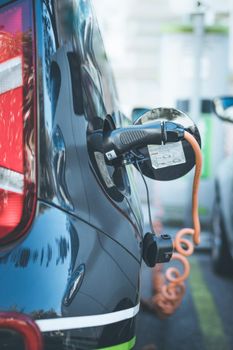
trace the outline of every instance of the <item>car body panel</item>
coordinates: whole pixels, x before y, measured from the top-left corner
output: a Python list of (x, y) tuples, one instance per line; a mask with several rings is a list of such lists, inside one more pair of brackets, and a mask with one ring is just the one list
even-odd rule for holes
[[(91, 53), (88, 57), (88, 62), (80, 63), (83, 70), (89, 65), (89, 74), (92, 84), (91, 86), (85, 75), (82, 80), (82, 85), (88, 100), (84, 105), (94, 106), (96, 111), (87, 109), (82, 115), (76, 115), (73, 108), (72, 97), (72, 80), (68, 57), (68, 53), (72, 51), (71, 43), (67, 43), (51, 55), (50, 61), (57, 66), (60, 73), (60, 86), (55, 109), (51, 104), (48, 97), (54, 94), (50, 84), (51, 80), (46, 79), (48, 68), (44, 69), (44, 89), (43, 96), (47, 96), (44, 100), (44, 116), (41, 124), (51, 127), (42, 128), (41, 142), (41, 154), (43, 158), (40, 162), (40, 178), (42, 182), (39, 192), (39, 197), (62, 208), (83, 219), (88, 221), (114, 237), (140, 260), (141, 253), (140, 248), (142, 224), (142, 218), (137, 200), (124, 200), (120, 203), (110, 199), (99, 183), (98, 178), (93, 172), (90, 162), (87, 146), (87, 129), (90, 123), (94, 129), (95, 119), (104, 119), (108, 104), (103, 101), (98, 108), (97, 97), (101, 97), (101, 78), (97, 68), (91, 60)], [(60, 159), (54, 161), (54, 152), (57, 156), (57, 147), (62, 148)], [(44, 51), (42, 62), (46, 67), (48, 51)], [(60, 173), (64, 174), (62, 181), (56, 181)], [(57, 183), (64, 183), (63, 188), (55, 188)], [(88, 40), (84, 51), (88, 53), (89, 44)], [(120, 118), (115, 118), (116, 125), (121, 122)], [(58, 168), (58, 164), (63, 164), (63, 169)], [(43, 40), (49, 43), (52, 38)], [(85, 43), (79, 43), (79, 46), (83, 47)], [(50, 187), (52, 193), (47, 193)], [(103, 218), (103, 212), (108, 214)], [(114, 115), (120, 115), (119, 111)], [(56, 134), (60, 134), (59, 140)], [(137, 219), (134, 214), (138, 213)], [(94, 92), (98, 91), (98, 96)], [(43, 134), (46, 129), (46, 135)]]
[[(44, 203), (39, 203), (37, 217), (29, 235), (14, 247), (8, 248), (1, 252), (0, 262), (1, 268), (0, 274), (2, 283), (0, 299), (0, 309), (4, 311), (23, 311), (29, 314), (38, 314), (39, 318), (45, 318), (53, 315), (57, 317), (63, 316), (84, 315), (112, 312), (120, 301), (126, 297), (131, 301), (131, 305), (136, 305), (138, 301), (139, 278), (138, 273), (139, 263), (123, 248), (104, 234), (88, 224), (54, 207)], [(73, 275), (81, 265), (85, 265), (85, 272), (78, 294), (95, 301), (95, 310), (92, 305), (89, 310), (89, 302), (83, 303), (83, 297), (80, 302), (78, 295), (72, 303), (72, 307), (64, 305), (63, 301), (67, 290), (67, 286)]]
[[(138, 304), (139, 298), (139, 273), (140, 265), (134, 257), (107, 236), (95, 228), (71, 215), (45, 203), (39, 202), (37, 216), (29, 235), (16, 245), (1, 252), (0, 261), (0, 275), (2, 283), (0, 294), (0, 311), (11, 311), (24, 313), (36, 320), (79, 316), (98, 315), (126, 309)], [(84, 267), (84, 274), (82, 280), (69, 303), (66, 302), (67, 293), (70, 289), (69, 285), (80, 268), (80, 266)], [(85, 332), (92, 334), (91, 328)], [(78, 337), (74, 329), (71, 333)], [(100, 327), (100, 331), (104, 331), (104, 327)], [(96, 338), (97, 343), (100, 338)]]

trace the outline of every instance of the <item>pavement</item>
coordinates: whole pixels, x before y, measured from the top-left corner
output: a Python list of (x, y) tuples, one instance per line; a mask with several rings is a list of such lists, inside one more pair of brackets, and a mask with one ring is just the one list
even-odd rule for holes
[[(191, 275), (187, 283), (187, 291), (181, 306), (171, 318), (160, 320), (153, 314), (144, 311), (140, 311), (138, 319), (137, 334), (137, 340), (135, 350), (229, 350), (233, 350), (233, 278), (228, 278), (214, 274), (212, 268), (210, 255), (206, 249), (197, 252), (191, 259)], [(151, 270), (144, 265), (142, 269), (142, 282), (141, 286), (142, 292), (142, 296), (147, 298), (151, 296)]]

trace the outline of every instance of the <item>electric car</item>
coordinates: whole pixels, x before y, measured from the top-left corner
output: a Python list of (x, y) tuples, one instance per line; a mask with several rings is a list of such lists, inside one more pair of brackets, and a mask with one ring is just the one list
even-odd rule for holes
[[(111, 114), (113, 123), (118, 127), (122, 125), (124, 118), (120, 111), (114, 82), (94, 13), (88, 0), (22, 0), (10, 1), (0, 0), (0, 7), (0, 281), (0, 312), (11, 312), (30, 316), (37, 324), (44, 337), (44, 349), (97, 349), (123, 344), (128, 350), (135, 344), (135, 317), (139, 309), (139, 276), (141, 260), (142, 217), (130, 167), (118, 170), (111, 166), (107, 169), (102, 152), (88, 145), (88, 135), (101, 127), (107, 114)], [(0, 330), (0, 349), (25, 349), (20, 335), (7, 330)]]
[[(213, 213), (213, 239), (212, 250), (213, 266), (216, 272), (223, 274), (233, 274), (233, 158), (231, 154), (220, 164), (215, 183), (216, 193), (216, 198)], [(222, 97), (214, 99), (214, 108), (216, 115), (225, 121), (233, 123), (233, 97)]]
[[(152, 267), (157, 262), (170, 261), (173, 245), (168, 235), (160, 235), (161, 250), (153, 233), (143, 236), (143, 221), (133, 175), (133, 164), (146, 176), (160, 180), (170, 180), (186, 174), (195, 165), (195, 156), (191, 146), (184, 139), (184, 130), (188, 130), (200, 142), (198, 130), (188, 117), (177, 110), (159, 108), (146, 113), (136, 121), (136, 125), (126, 128), (125, 118), (120, 110), (114, 81), (94, 14), (89, 0), (0, 0), (0, 281), (0, 348), (6, 350), (39, 349), (42, 335), (45, 350), (56, 349), (132, 349), (135, 343), (135, 322), (139, 307), (140, 269), (142, 258)], [(174, 151), (172, 145), (164, 148), (166, 142), (177, 143)], [(147, 145), (163, 147), (163, 153), (156, 149)]]

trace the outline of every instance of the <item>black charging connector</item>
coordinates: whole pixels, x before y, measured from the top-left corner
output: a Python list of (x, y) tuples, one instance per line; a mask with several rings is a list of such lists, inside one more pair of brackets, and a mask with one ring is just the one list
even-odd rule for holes
[(149, 144), (163, 144), (162, 122), (156, 122), (154, 123), (148, 123), (148, 125), (133, 125), (128, 127), (120, 128), (110, 131), (104, 135), (103, 145), (105, 154), (108, 161), (111, 161), (136, 148), (141, 148), (145, 147)]
[(158, 145), (165, 144), (168, 142), (177, 142), (184, 139), (184, 128), (176, 123), (170, 122), (165, 122), (157, 121), (155, 122), (148, 123), (145, 125), (135, 125), (123, 128), (119, 128), (108, 132), (104, 135), (103, 146), (104, 151), (107, 161), (113, 161), (125, 154), (135, 149), (139, 149), (145, 147), (149, 145)]
[(172, 256), (173, 252), (173, 242), (171, 236), (166, 234), (162, 234), (158, 236), (153, 233), (148, 233), (144, 236), (143, 243), (143, 259), (147, 266), (152, 267), (153, 267), (158, 263), (164, 263), (169, 262)]
[(164, 122), (164, 129), (163, 133), (164, 143), (171, 142), (178, 142), (184, 139), (184, 131), (185, 131), (183, 127), (175, 123), (171, 122)]

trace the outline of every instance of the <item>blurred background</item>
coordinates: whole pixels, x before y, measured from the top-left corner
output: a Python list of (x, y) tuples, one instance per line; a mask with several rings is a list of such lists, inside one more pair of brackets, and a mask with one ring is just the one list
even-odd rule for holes
[[(233, 281), (232, 276), (233, 264), (232, 260), (233, 252), (233, 115), (218, 115), (229, 120), (225, 122), (216, 116), (213, 109), (213, 98), (220, 96), (233, 96), (233, 0), (206, 0), (202, 1), (190, 0), (93, 0), (108, 55), (112, 65), (118, 89), (121, 107), (125, 115), (133, 121), (141, 112), (135, 108), (175, 107), (187, 113), (195, 120), (201, 132), (204, 163), (200, 193), (200, 211), (202, 226), (202, 244), (191, 262), (192, 271), (188, 286), (188, 291), (180, 308), (171, 318), (161, 321), (152, 314), (141, 311), (138, 330), (137, 350), (150, 345), (152, 349), (220, 349), (224, 350), (233, 349)], [(169, 233), (174, 234), (178, 228), (191, 224), (191, 198), (193, 172), (181, 179), (168, 182), (147, 182), (150, 189), (153, 222)], [(148, 298), (151, 294), (151, 271), (143, 266), (142, 277), (142, 295)], [(142, 202), (146, 229), (148, 222), (145, 189), (139, 178), (138, 186)], [(222, 109), (233, 105), (233, 99), (228, 98)]]

